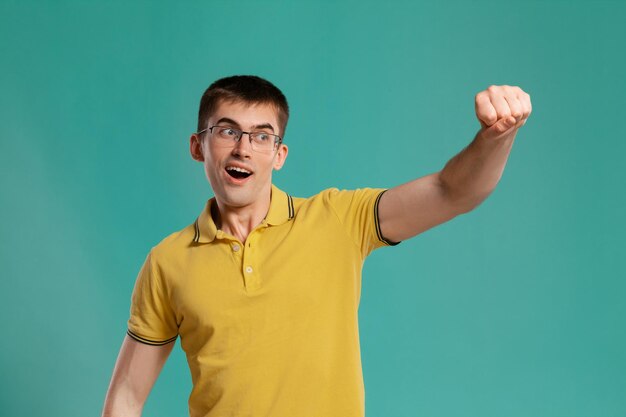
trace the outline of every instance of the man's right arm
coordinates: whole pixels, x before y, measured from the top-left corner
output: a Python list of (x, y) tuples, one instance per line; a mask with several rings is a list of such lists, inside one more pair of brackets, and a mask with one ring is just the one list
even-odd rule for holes
[(103, 408), (102, 417), (140, 417), (145, 402), (155, 382), (175, 343), (172, 342), (162, 346), (154, 346), (141, 343), (126, 335), (121, 347), (115, 366)]

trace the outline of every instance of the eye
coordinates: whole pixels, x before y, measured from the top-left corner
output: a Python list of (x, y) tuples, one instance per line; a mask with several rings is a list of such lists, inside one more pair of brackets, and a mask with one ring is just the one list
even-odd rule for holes
[(267, 142), (271, 141), (272, 137), (272, 135), (264, 132), (255, 132), (253, 138), (256, 142), (261, 143)]
[(230, 128), (221, 128), (219, 132), (221, 136), (229, 138), (233, 138), (238, 136), (238, 134), (237, 130)]

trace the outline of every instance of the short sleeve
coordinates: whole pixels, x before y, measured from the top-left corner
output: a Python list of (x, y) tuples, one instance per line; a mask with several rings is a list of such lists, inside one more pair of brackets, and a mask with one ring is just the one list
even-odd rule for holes
[(175, 340), (178, 334), (178, 325), (164, 284), (157, 265), (156, 265), (152, 251), (146, 259), (136, 281), (131, 300), (130, 317), (128, 321), (128, 335), (139, 342), (151, 345), (164, 345)]
[(333, 189), (329, 190), (327, 196), (328, 202), (335, 212), (346, 231), (360, 249), (363, 257), (365, 257), (375, 249), (384, 246), (390, 246), (398, 244), (385, 239), (380, 229), (378, 213), (378, 206), (380, 199), (386, 190), (382, 189), (363, 188), (355, 190), (343, 190)]

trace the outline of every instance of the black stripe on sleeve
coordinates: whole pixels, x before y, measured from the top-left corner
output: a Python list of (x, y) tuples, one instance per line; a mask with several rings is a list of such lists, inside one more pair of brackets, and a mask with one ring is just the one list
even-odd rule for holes
[(378, 239), (382, 242), (390, 246), (394, 246), (399, 244), (401, 242), (393, 242), (386, 239), (382, 234), (380, 227), (379, 216), (378, 209), (380, 200), (382, 196), (387, 190), (383, 190), (377, 197), (375, 202), (374, 209), (375, 226)]
[(178, 336), (179, 335), (177, 335), (172, 338), (162, 341), (157, 341), (144, 338), (136, 334), (129, 330), (127, 330), (127, 334), (132, 338), (135, 340), (144, 344), (155, 346), (160, 346), (165, 345), (174, 341), (175, 341)]

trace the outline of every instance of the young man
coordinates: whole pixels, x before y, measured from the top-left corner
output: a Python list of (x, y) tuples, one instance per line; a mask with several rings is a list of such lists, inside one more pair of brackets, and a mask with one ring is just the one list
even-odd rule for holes
[(190, 416), (353, 417), (364, 416), (364, 394), (360, 357), (357, 316), (363, 260), (375, 248), (404, 240), (476, 207), (492, 192), (500, 178), (518, 129), (524, 124), (531, 111), (530, 97), (517, 87), (493, 86), (476, 95), (476, 113), (482, 127), (471, 144), (447, 163), (443, 170), (391, 189), (326, 190), (308, 199), (294, 198), (272, 185), (272, 171), (281, 169), (289, 152), (283, 140), (289, 112), (287, 102), (280, 90), (267, 81), (253, 76), (235, 76), (216, 81), (206, 90), (201, 101), (197, 132), (190, 136), (191, 157), (202, 163), (214, 194), (193, 224), (169, 236), (152, 249), (137, 279), (132, 298), (129, 328), (118, 358), (104, 406), (103, 416), (139, 416), (145, 401), (178, 335), (190, 367), (193, 385), (189, 401)]

